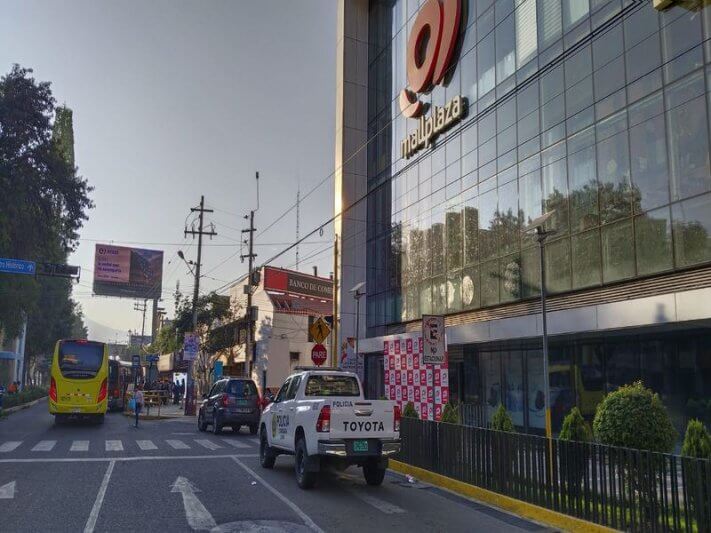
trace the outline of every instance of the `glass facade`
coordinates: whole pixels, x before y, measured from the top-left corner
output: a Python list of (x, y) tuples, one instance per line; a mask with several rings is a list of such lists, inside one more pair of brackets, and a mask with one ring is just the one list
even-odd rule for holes
[[(586, 419), (592, 420), (597, 405), (605, 394), (622, 385), (640, 380), (659, 394), (681, 435), (688, 420), (692, 416), (711, 424), (711, 333), (707, 330), (695, 330), (681, 333), (614, 334), (601, 338), (557, 338), (550, 345), (551, 418), (554, 431), (559, 431), (564, 417), (576, 404)], [(499, 404), (503, 402), (519, 430), (535, 433), (544, 433), (543, 361), (540, 346), (535, 343), (520, 342), (495, 345), (464, 345), (450, 352), (450, 375), (466, 375), (466, 385), (453, 388), (453, 401), (482, 406), (487, 421)]]
[[(537, 243), (520, 229), (543, 212), (554, 211), (552, 227), (556, 232), (546, 245), (547, 285), (556, 294), (711, 263), (711, 184), (708, 107), (711, 96), (711, 6), (694, 12), (678, 7), (659, 13), (649, 3), (614, 0), (466, 0), (458, 56), (444, 86), (437, 86), (421, 100), (440, 107), (457, 94), (468, 98), (468, 114), (462, 122), (408, 160), (401, 157), (400, 142), (418, 123), (401, 115), (397, 95), (406, 85), (406, 43), (420, 4), (417, 0), (370, 0), (368, 81), (368, 144), (367, 325), (369, 336), (385, 335), (391, 326), (419, 318), (424, 313), (455, 313), (535, 297), (540, 289)], [(540, 355), (508, 351), (504, 359), (481, 353), (481, 380), (515, 413), (517, 424), (533, 426), (539, 423), (531, 413), (530, 373)], [(612, 356), (606, 354), (606, 380), (626, 381), (629, 356), (622, 345)], [(512, 368), (502, 380), (494, 369), (503, 359)], [(595, 350), (585, 353), (594, 367)]]

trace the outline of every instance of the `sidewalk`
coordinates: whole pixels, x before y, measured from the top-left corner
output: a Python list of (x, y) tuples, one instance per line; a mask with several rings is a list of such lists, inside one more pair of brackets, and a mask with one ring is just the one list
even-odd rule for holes
[[(184, 412), (184, 408), (182, 404), (174, 405), (170, 401), (168, 404), (157, 407), (144, 408), (139, 417), (140, 420), (176, 419), (185, 417)], [(134, 417), (135, 415), (133, 411), (123, 411), (124, 416)]]

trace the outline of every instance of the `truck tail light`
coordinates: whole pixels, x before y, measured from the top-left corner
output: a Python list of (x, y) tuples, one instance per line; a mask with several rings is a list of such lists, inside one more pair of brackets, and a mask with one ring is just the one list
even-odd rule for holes
[(107, 395), (107, 379), (104, 379), (101, 384), (98, 395), (97, 399), (97, 403), (102, 401), (106, 399)]
[(326, 405), (322, 407), (317, 420), (316, 429), (317, 432), (330, 432), (331, 409), (330, 405)]
[(229, 403), (229, 397), (227, 393), (223, 394), (221, 399), (221, 403), (223, 407), (227, 407)]
[(54, 377), (51, 378), (49, 393), (49, 396), (52, 401), (57, 402), (57, 387), (56, 382)]
[(402, 415), (400, 406), (399, 405), (395, 405), (393, 409), (394, 421), (394, 429), (395, 433), (400, 431), (401, 419)]

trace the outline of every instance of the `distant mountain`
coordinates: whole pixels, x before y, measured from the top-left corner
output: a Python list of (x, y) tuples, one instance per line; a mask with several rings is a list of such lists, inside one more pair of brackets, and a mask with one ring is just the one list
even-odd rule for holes
[(118, 338), (118, 342), (123, 343), (127, 341), (127, 332), (125, 331), (112, 328), (94, 321), (86, 317), (84, 320), (88, 329), (89, 339), (109, 343), (115, 343)]

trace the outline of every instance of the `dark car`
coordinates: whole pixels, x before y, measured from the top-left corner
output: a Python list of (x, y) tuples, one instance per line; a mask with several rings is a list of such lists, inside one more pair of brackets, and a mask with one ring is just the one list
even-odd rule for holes
[(238, 432), (243, 424), (248, 426), (251, 434), (256, 435), (261, 413), (261, 401), (257, 387), (252, 380), (241, 378), (227, 378), (218, 381), (213, 385), (209, 393), (203, 396), (203, 400), (200, 406), (198, 414), (198, 429), (205, 432), (208, 425), (212, 426), (213, 433), (219, 434), (224, 427), (231, 427), (234, 432)]

